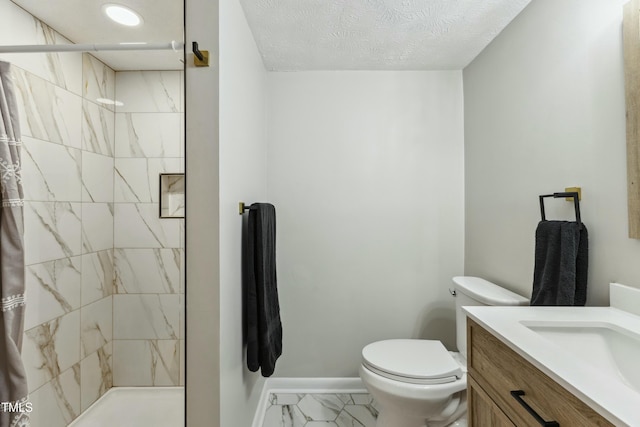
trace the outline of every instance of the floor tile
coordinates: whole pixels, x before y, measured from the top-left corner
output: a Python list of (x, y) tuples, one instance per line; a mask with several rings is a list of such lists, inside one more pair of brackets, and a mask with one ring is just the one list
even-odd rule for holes
[(318, 421), (334, 421), (344, 406), (344, 404), (335, 394), (308, 394), (298, 402), (297, 406), (309, 420)]
[(263, 424), (263, 427), (304, 427), (307, 421), (307, 420), (297, 406), (293, 405), (273, 405), (267, 408)]
[(369, 393), (315, 393), (311, 394), (297, 393), (273, 393), (268, 397), (269, 405), (266, 410), (262, 427), (375, 427), (376, 419), (378, 413), (375, 407), (375, 403)]

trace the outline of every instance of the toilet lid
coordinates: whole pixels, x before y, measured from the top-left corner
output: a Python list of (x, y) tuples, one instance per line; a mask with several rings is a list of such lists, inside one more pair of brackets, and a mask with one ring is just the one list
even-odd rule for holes
[(440, 384), (455, 381), (463, 376), (460, 364), (456, 362), (440, 341), (432, 340), (404, 339), (394, 339), (371, 343), (362, 350), (363, 359), (365, 366), (382, 376), (400, 381), (419, 384)]

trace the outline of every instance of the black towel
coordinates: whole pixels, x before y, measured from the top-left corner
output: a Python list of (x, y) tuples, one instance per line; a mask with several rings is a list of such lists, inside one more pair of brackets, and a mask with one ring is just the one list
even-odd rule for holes
[(278, 297), (276, 273), (276, 227), (275, 206), (265, 203), (253, 203), (250, 209), (248, 223), (247, 269), (246, 306), (245, 320), (247, 329), (247, 366), (253, 373), (261, 367), (261, 374), (265, 377), (271, 376), (274, 372), (276, 361), (282, 352), (282, 330)]
[(583, 223), (581, 228), (576, 222), (560, 221), (541, 221), (538, 225), (536, 232), (535, 265), (534, 272), (533, 290), (531, 301), (531, 306), (584, 306), (586, 302), (588, 261), (588, 232)]

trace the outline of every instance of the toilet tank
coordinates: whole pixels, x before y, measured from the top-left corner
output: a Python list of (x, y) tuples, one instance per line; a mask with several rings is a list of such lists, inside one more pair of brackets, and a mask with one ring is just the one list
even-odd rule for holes
[(456, 315), (456, 341), (459, 352), (466, 358), (467, 354), (466, 315), (462, 309), (463, 306), (525, 306), (530, 304), (529, 299), (501, 287), (482, 278), (465, 276), (459, 276), (453, 278), (455, 293)]

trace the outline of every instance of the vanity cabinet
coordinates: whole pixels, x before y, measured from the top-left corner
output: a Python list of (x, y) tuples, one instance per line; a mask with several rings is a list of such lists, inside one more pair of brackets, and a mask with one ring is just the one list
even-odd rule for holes
[(468, 398), (469, 404), (469, 419), (471, 427), (517, 426), (538, 427), (542, 425), (566, 427), (614, 426), (579, 399), (557, 383), (471, 319), (467, 323)]
[(473, 409), (469, 411), (469, 420), (471, 426), (511, 427), (515, 426), (496, 404), (472, 378), (468, 378), (468, 399), (470, 403), (469, 407)]

